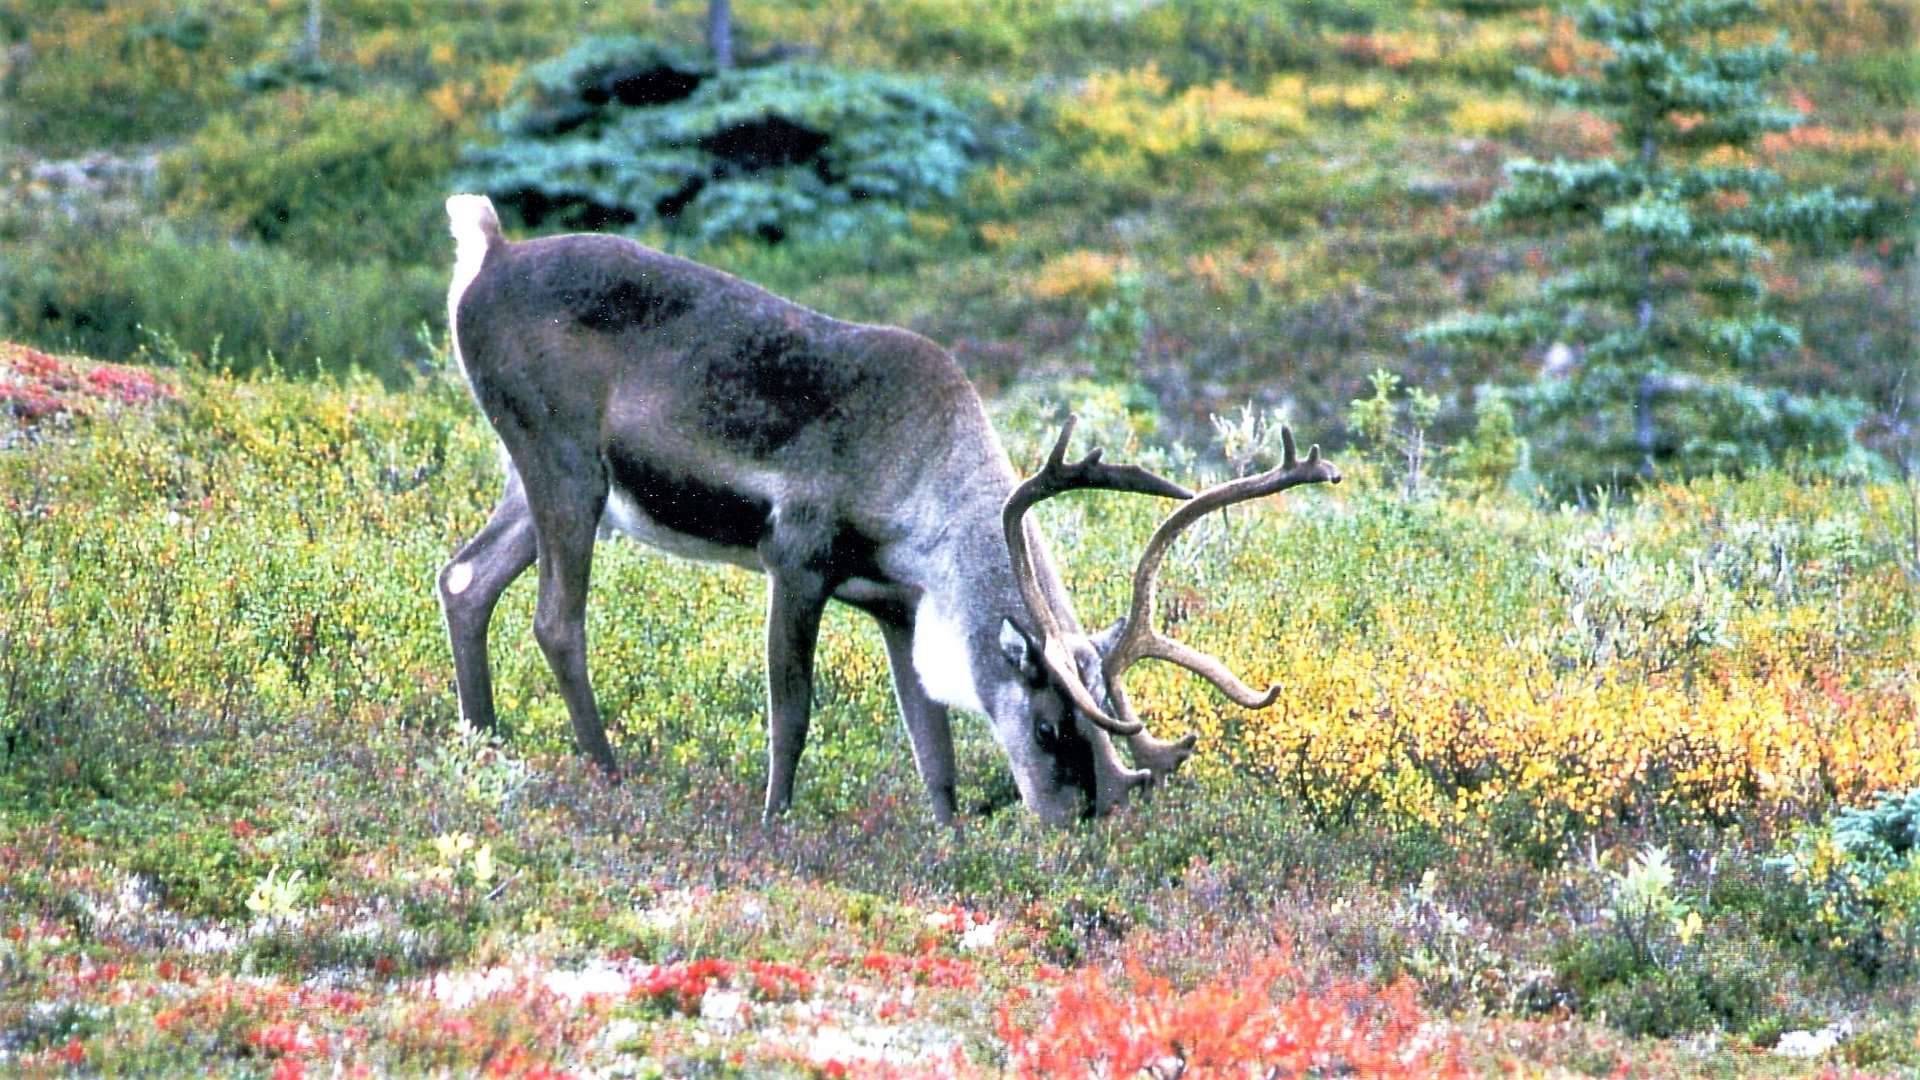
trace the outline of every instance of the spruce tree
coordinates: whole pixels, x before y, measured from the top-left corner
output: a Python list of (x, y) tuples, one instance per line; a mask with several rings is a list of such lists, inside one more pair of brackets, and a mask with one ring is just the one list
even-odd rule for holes
[(1800, 116), (1773, 103), (1767, 85), (1798, 56), (1780, 39), (1758, 42), (1745, 30), (1761, 13), (1754, 0), (1631, 0), (1623, 5), (1586, 7), (1577, 17), (1581, 32), (1607, 52), (1596, 78), (1560, 77), (1522, 68), (1521, 81), (1553, 99), (1592, 111), (1616, 125), (1614, 156), (1587, 160), (1511, 160), (1505, 166), (1506, 183), (1476, 215), (1481, 222), (1559, 238), (1559, 269), (1528, 302), (1502, 314), (1462, 314), (1428, 326), (1414, 336), (1427, 343), (1537, 349), (1555, 342), (1547, 372), (1514, 395), (1541, 475), (1561, 491), (1643, 477), (1743, 471), (1798, 453), (1825, 459), (1846, 453), (1862, 409), (1851, 402), (1759, 389), (1754, 379), (1771, 359), (1800, 346), (1799, 330), (1768, 314), (1762, 266), (1782, 243), (1822, 248), (1856, 234), (1871, 220), (1872, 204), (1827, 190), (1794, 192), (1776, 172), (1754, 164), (1748, 151), (1763, 135), (1794, 127)]

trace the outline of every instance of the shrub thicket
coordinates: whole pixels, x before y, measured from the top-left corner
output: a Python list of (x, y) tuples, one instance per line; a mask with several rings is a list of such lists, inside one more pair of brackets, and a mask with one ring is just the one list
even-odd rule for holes
[(243, 93), (227, 76), (223, 59), (250, 54), (261, 42), (267, 20), (246, 5), (215, 9), (150, 0), (82, 6), (39, 0), (27, 0), (0, 14), (0, 45), (13, 47), (0, 66), (0, 94), (6, 98), (0, 111), (0, 129), (10, 140), (63, 156), (96, 149), (129, 146), (191, 130), (210, 112), (235, 105)]
[(1807, 920), (1801, 931), (1810, 945), (1843, 957), (1870, 973), (1889, 979), (1911, 978), (1920, 971), (1920, 789), (1881, 792), (1871, 805), (1845, 809), (1822, 826), (1801, 828), (1790, 846), (1770, 864), (1804, 893)]
[(418, 96), (395, 90), (359, 94), (295, 91), (254, 99), (241, 108), (214, 116), (191, 139), (162, 159), (160, 180), (171, 214), (184, 220), (205, 220), (245, 242), (283, 248), (321, 265), (389, 263), (403, 266), (431, 262), (446, 251), (444, 214), (439, 203), (455, 157), (448, 122)]

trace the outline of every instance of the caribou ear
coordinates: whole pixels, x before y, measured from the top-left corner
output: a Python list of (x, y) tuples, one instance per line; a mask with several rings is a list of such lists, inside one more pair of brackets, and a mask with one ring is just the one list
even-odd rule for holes
[(1036, 686), (1045, 681), (1045, 673), (1039, 658), (1038, 648), (1022, 630), (1009, 620), (1003, 619), (999, 634), (999, 645), (1003, 656), (1020, 674), (1026, 683)]
[(1103, 659), (1108, 655), (1119, 638), (1126, 625), (1126, 619), (1123, 617), (1116, 620), (1110, 625), (1094, 634), (1091, 639), (1097, 653)]

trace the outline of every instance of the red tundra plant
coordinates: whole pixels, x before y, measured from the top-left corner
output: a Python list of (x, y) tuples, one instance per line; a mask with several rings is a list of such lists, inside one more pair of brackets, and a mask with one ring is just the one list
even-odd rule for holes
[(30, 385), (13, 386), (0, 384), (0, 413), (10, 413), (25, 423), (34, 423), (67, 411), (69, 407), (63, 400), (38, 386)]
[(728, 961), (712, 958), (704, 958), (688, 962), (664, 964), (656, 967), (634, 986), (631, 998), (651, 1003), (663, 1013), (672, 1014), (697, 1015), (708, 989), (717, 984), (726, 984), (733, 978), (735, 965)]
[(177, 395), (170, 385), (160, 381), (149, 370), (115, 365), (103, 365), (90, 370), (85, 377), (86, 388), (96, 396), (113, 399), (126, 404), (139, 404)]
[(1420, 1078), (1466, 1076), (1451, 1042), (1428, 1029), (1407, 984), (1376, 991), (1354, 983), (1310, 992), (1286, 987), (1296, 975), (1286, 960), (1270, 957), (1259, 960), (1243, 977), (1225, 976), (1181, 993), (1166, 979), (1147, 973), (1136, 958), (1129, 958), (1125, 989), (1114, 987), (1095, 969), (1068, 978), (1038, 1030), (1018, 1031), (1007, 1009), (998, 1018), (1016, 1077), (1082, 1076), (1102, 1080), (1145, 1077), (1203, 1080), (1341, 1075)]
[(747, 990), (754, 999), (766, 1002), (788, 1002), (802, 1000), (813, 993), (816, 981), (812, 974), (794, 965), (764, 961), (749, 961), (747, 965), (749, 979)]
[(60, 415), (86, 415), (92, 402), (108, 402), (123, 405), (138, 405), (178, 396), (178, 390), (147, 369), (106, 363), (84, 369), (76, 363), (24, 346), (0, 342), (0, 411), (30, 425)]

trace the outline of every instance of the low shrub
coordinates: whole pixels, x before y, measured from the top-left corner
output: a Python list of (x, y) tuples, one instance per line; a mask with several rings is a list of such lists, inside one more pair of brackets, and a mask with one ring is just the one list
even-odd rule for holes
[(1811, 926), (1800, 929), (1815, 947), (1846, 959), (1873, 977), (1896, 981), (1920, 973), (1920, 788), (1882, 792), (1870, 805), (1841, 810), (1823, 825), (1800, 828), (1770, 865), (1803, 891)]
[(1621, 981), (1607, 983), (1586, 1003), (1593, 1013), (1627, 1034), (1655, 1038), (1664, 1038), (1711, 1029), (1715, 1018), (1700, 998), (1694, 978), (1689, 973), (1657, 968), (1632, 974)]
[(1473, 98), (1461, 103), (1449, 116), (1449, 127), (1458, 135), (1475, 138), (1503, 138), (1522, 132), (1536, 122), (1536, 108), (1523, 101), (1504, 98)]
[(1058, 101), (1052, 123), (1062, 148), (1075, 156), (1089, 183), (1141, 200), (1162, 189), (1176, 173), (1202, 165), (1211, 173), (1240, 174), (1274, 151), (1276, 144), (1308, 131), (1305, 84), (1299, 78), (1276, 78), (1261, 92), (1250, 93), (1224, 81), (1178, 89), (1154, 62), (1137, 69), (1092, 75), (1077, 92)]
[(1070, 978), (1039, 1025), (1029, 1028), (1002, 1011), (1001, 1029), (1016, 1077), (1086, 1076), (1111, 1080), (1139, 1076), (1177, 1076), (1216, 1080), (1247, 1075), (1250, 1067), (1263, 1067), (1273, 1075), (1303, 1075), (1324, 1072), (1385, 1077), (1429, 1077), (1465, 1075), (1445, 1039), (1426, 1031), (1408, 986), (1378, 992), (1352, 985), (1312, 990), (1287, 986), (1293, 974), (1284, 960), (1268, 957), (1254, 960), (1244, 972), (1230, 971), (1191, 989), (1179, 990), (1134, 959), (1121, 990), (1094, 968)]
[[(1714, 1029), (1757, 1037), (1807, 1023), (1816, 1015), (1806, 1004), (1811, 996), (1791, 958), (1769, 934), (1769, 923), (1791, 917), (1774, 896), (1762, 898), (1757, 911), (1752, 891), (1737, 885), (1724, 897), (1713, 891), (1723, 856), (1738, 866), (1751, 858), (1736, 848), (1703, 859), (1670, 860), (1666, 848), (1647, 846), (1615, 872), (1605, 869), (1605, 856), (1570, 877), (1569, 895), (1599, 893), (1573, 901), (1571, 915), (1578, 929), (1554, 942), (1554, 977), (1573, 1006), (1585, 1015), (1603, 1019), (1626, 1034), (1659, 1038)], [(1704, 883), (1694, 873), (1680, 874), (1701, 861), (1708, 867)]]

